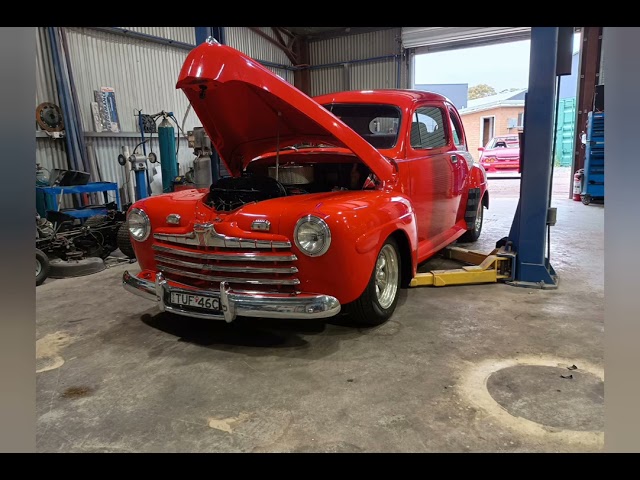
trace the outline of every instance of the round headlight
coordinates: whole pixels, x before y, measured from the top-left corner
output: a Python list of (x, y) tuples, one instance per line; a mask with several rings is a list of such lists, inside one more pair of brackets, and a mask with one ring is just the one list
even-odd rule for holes
[(141, 242), (147, 239), (151, 231), (150, 221), (148, 216), (142, 209), (133, 208), (129, 213), (127, 221), (128, 223), (128, 228), (131, 235), (135, 240)]
[(299, 220), (296, 225), (294, 231), (294, 240), (296, 245), (302, 253), (313, 257), (323, 255), (328, 249), (331, 243), (331, 235), (330, 230), (325, 221), (320, 218), (311, 215), (307, 215)]

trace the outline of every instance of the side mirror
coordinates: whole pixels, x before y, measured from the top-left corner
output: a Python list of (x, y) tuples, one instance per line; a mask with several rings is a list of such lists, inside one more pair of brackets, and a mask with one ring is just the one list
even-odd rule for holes
[(478, 147), (478, 151), (480, 152), (482, 152), (486, 149), (483, 147)]

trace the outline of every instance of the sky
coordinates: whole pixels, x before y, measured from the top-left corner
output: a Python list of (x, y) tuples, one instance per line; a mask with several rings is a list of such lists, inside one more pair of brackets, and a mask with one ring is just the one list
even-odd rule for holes
[[(522, 41), (418, 55), (415, 60), (415, 84), (468, 83), (469, 87), (484, 83), (490, 85), (498, 92), (511, 88), (526, 88), (528, 84), (530, 44), (529, 39)], [(574, 37), (574, 53), (579, 47), (580, 34), (576, 33)]]

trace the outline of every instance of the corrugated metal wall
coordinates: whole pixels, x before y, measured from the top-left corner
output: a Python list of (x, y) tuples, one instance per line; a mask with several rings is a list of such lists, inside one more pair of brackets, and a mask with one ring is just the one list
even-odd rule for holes
[(376, 62), (350, 65), (351, 72), (350, 77), (350, 90), (381, 89), (396, 88), (398, 85), (397, 81), (398, 75), (398, 63), (394, 60), (387, 60)]
[(131, 31), (145, 34), (190, 44), (196, 44), (195, 27), (120, 27)]
[[(252, 58), (273, 63), (290, 66), (291, 63), (284, 52), (258, 35), (247, 27), (225, 27), (225, 40), (226, 44), (246, 54)], [(270, 27), (257, 27), (264, 33), (275, 40), (277, 39)]]
[(50, 42), (45, 30), (42, 28), (36, 28), (36, 106), (44, 102), (51, 102), (59, 105), (59, 102), (51, 58), (48, 52), (50, 52)]
[[(397, 55), (401, 52), (400, 43), (401, 32), (399, 28), (395, 28), (373, 32), (314, 41), (310, 42), (311, 83), (312, 95), (319, 95), (347, 89), (367, 89), (396, 88), (398, 80), (398, 60), (393, 58), (386, 58), (364, 62), (352, 62), (357, 61)], [(401, 77), (399, 86), (406, 87), (406, 63), (402, 60), (400, 71)], [(346, 76), (342, 65), (331, 64), (349, 63), (349, 71)], [(345, 85), (345, 79), (349, 80), (349, 85)]]
[[(93, 145), (103, 180), (123, 184), (123, 169), (117, 162), (121, 145), (128, 145), (131, 151), (140, 140), (134, 110), (141, 109), (146, 113), (154, 113), (164, 110), (173, 112), (181, 124), (189, 102), (182, 92), (175, 88), (180, 69), (188, 51), (169, 45), (163, 45), (86, 28), (68, 27), (67, 34), (72, 68), (78, 95), (82, 126), (85, 132), (94, 132), (94, 127), (90, 107), (94, 91), (104, 86), (115, 88), (117, 106), (122, 134), (88, 134), (85, 142)], [(233, 46), (257, 59), (290, 66), (285, 54), (245, 27), (227, 27), (227, 39), (233, 42)], [(56, 89), (54, 70), (51, 62), (48, 37), (44, 28), (40, 27), (37, 31), (37, 74), (36, 105), (46, 101), (60, 104)], [(37, 136), (36, 161), (49, 170), (53, 168), (68, 168), (64, 139), (52, 139), (41, 134)], [(195, 27), (123, 27), (130, 30), (195, 45)], [(184, 138), (180, 142), (179, 159), (182, 174), (190, 165), (194, 158)], [(287, 81), (293, 83), (293, 72), (286, 69), (267, 67)], [(191, 110), (185, 125), (185, 131), (202, 124)], [(157, 140), (153, 141), (154, 151), (158, 150)], [(271, 29), (264, 28), (268, 35)]]
[[(188, 101), (185, 95), (175, 87), (179, 72), (188, 52), (168, 45), (166, 46), (84, 28), (68, 28), (69, 49), (74, 76), (80, 102), (82, 121), (84, 131), (93, 131), (94, 127), (89, 103), (93, 100), (93, 92), (103, 86), (114, 88), (122, 132), (136, 132), (137, 120), (133, 111), (141, 109), (148, 113), (154, 113), (164, 110), (173, 112), (181, 120), (188, 106)], [(186, 125), (188, 129), (200, 123), (192, 111)]]
[[(283, 51), (273, 45), (251, 30), (247, 27), (225, 27), (225, 40), (226, 44), (240, 51), (257, 60), (287, 66), (291, 66), (292, 64)], [(283, 68), (265, 67), (290, 83), (294, 83), (294, 72)], [(270, 27), (256, 27), (275, 40), (277, 39)]]

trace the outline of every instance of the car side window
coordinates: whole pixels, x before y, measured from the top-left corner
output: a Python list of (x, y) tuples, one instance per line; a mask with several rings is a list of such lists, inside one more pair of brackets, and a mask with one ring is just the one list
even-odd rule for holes
[(446, 131), (444, 124), (444, 117), (443, 110), (437, 107), (418, 107), (414, 114), (411, 129), (411, 138), (410, 142), (413, 149), (431, 149), (443, 147), (447, 145)]
[(457, 117), (452, 113), (450, 115), (452, 123), (452, 133), (455, 146), (460, 150), (468, 150), (463, 140), (464, 137), (462, 128), (459, 122)]

